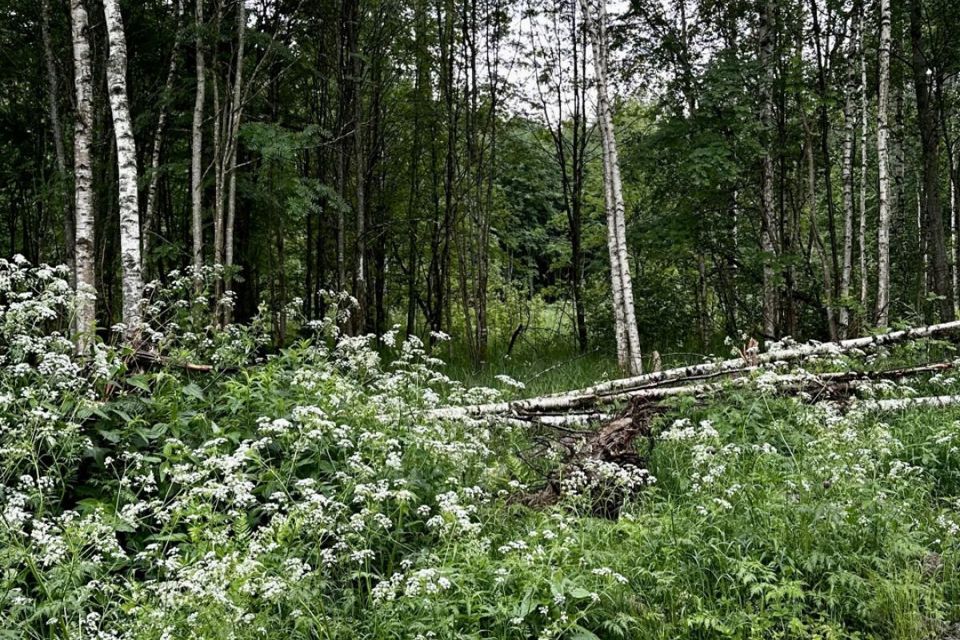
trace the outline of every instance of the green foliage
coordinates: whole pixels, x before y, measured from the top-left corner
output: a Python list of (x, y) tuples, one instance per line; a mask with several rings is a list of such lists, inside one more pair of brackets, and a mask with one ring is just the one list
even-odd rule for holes
[[(575, 472), (563, 475), (561, 503), (535, 511), (511, 498), (539, 481), (523, 456), (539, 435), (507, 425), (440, 421), (429, 412), (439, 404), (475, 402), (500, 397), (493, 389), (470, 388), (437, 371), (443, 365), (415, 338), (402, 342), (390, 331), (377, 352), (370, 337), (346, 337), (336, 329), (346, 301), (331, 300), (328, 319), (312, 325), (318, 336), (264, 358), (244, 349), (256, 333), (236, 334), (238, 347), (190, 338), (191, 305), (177, 305), (174, 292), (156, 291), (176, 319), (181, 342), (165, 336), (156, 342), (161, 355), (192, 360), (226, 352), (245, 366), (230, 373), (194, 374), (175, 366), (138, 370), (118, 352), (96, 344), (93, 358), (79, 358), (56, 330), (69, 315), (72, 299), (58, 270), (0, 262), (0, 585), (0, 637), (55, 638), (730, 638), (934, 638), (960, 619), (960, 413), (956, 410), (915, 410), (882, 416), (773, 395), (759, 377), (754, 389), (730, 389), (706, 403), (677, 402), (653, 424), (655, 440), (646, 469), (597, 467), (627, 501), (615, 519), (595, 517), (592, 493)], [(911, 387), (882, 383), (867, 390), (874, 395), (958, 392), (960, 379), (944, 373)], [(886, 364), (923, 360), (952, 347), (929, 341), (878, 356)], [(523, 348), (505, 365), (537, 386), (531, 371), (546, 355)], [(820, 362), (820, 368), (850, 368), (855, 358)], [(547, 455), (536, 463), (550, 468), (557, 458)], [(585, 376), (602, 362), (578, 365)]]

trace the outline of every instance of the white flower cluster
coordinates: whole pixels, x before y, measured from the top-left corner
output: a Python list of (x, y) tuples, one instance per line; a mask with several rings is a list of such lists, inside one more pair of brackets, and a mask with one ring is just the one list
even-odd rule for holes
[(666, 441), (699, 441), (714, 440), (720, 436), (714, 427), (712, 422), (708, 420), (702, 420), (696, 426), (687, 418), (681, 418), (674, 421), (670, 427), (659, 435), (659, 439)]

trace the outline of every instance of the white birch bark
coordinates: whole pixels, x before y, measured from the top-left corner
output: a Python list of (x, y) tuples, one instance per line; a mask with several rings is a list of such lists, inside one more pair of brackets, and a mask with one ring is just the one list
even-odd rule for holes
[[(366, 181), (367, 161), (363, 135), (362, 100), (359, 91), (355, 103), (356, 110), (354, 138), (357, 168), (356, 189), (356, 232), (355, 297), (360, 305), (356, 315), (358, 334), (363, 334), (365, 319), (367, 313), (366, 278), (366, 266), (365, 262), (366, 252)], [(470, 313), (465, 306), (464, 313)], [(467, 331), (467, 335), (472, 335), (472, 331)], [(468, 319), (467, 326), (471, 324)]]
[(888, 117), (890, 74), (891, 21), (890, 0), (879, 0), (880, 8), (879, 79), (877, 117), (877, 145), (879, 184), (878, 204), (879, 209), (877, 263), (878, 274), (876, 310), (876, 325), (883, 328), (889, 324), (890, 283), (890, 197), (889, 154), (888, 146), (889, 136), (889, 122)]
[(960, 405), (960, 395), (946, 395), (944, 396), (933, 396), (906, 398), (873, 400), (869, 400), (858, 404), (857, 407), (867, 411), (872, 411), (887, 412), (904, 410), (914, 408), (945, 408)]
[[(223, 146), (225, 137), (229, 137), (229, 113), (221, 108), (220, 89), (220, 83), (214, 67), (212, 92), (214, 121), (212, 142), (213, 146), (214, 168), (214, 215), (213, 220), (214, 242), (214, 265), (221, 266), (224, 260), (223, 249), (223, 238), (225, 203), (226, 167), (227, 158)], [(222, 20), (223, 3), (218, 3), (214, 25), (215, 32), (219, 33)], [(221, 281), (218, 274), (215, 281), (215, 291), (218, 298), (221, 291)], [(213, 54), (214, 66), (218, 56), (219, 47), (215, 45)], [(229, 85), (229, 78), (225, 83)]]
[(960, 231), (960, 217), (960, 211), (958, 211), (956, 195), (955, 169), (950, 166), (949, 193), (949, 199), (951, 227), (952, 249), (952, 279), (955, 295), (955, 297), (960, 295), (960, 261), (956, 257), (960, 252), (960, 247), (957, 246), (960, 241), (958, 234)]
[(203, 265), (202, 193), (202, 149), (205, 91), (205, 67), (202, 31), (204, 22), (203, 13), (203, 0), (196, 0), (195, 17), (196, 39), (196, 92), (192, 126), (191, 153), (191, 195), (193, 258), (193, 265), (197, 276)]
[(741, 377), (722, 382), (709, 382), (669, 387), (631, 389), (595, 396), (592, 403), (582, 405), (575, 410), (557, 414), (545, 413), (518, 414), (521, 418), (530, 419), (541, 424), (564, 424), (567, 416), (572, 416), (575, 422), (598, 414), (600, 408), (626, 401), (641, 401), (645, 403), (652, 403), (675, 397), (694, 397), (701, 398), (725, 392), (730, 389), (754, 389), (779, 393), (800, 392), (820, 393), (832, 389), (840, 390), (840, 384), (852, 391), (873, 386), (880, 380), (902, 380), (911, 377), (953, 370), (957, 365), (951, 361), (908, 368), (876, 371), (851, 371), (829, 372), (816, 374), (800, 370), (786, 373), (775, 373), (769, 370), (763, 372), (761, 367), (751, 367), (737, 372)]
[(868, 181), (868, 135), (869, 129), (867, 91), (867, 78), (864, 43), (864, 35), (865, 27), (861, 16), (860, 44), (859, 48), (861, 77), (860, 81), (861, 117), (859, 215), (859, 229), (858, 238), (860, 277), (860, 306), (864, 314), (868, 315), (867, 309), (869, 290), (867, 264), (867, 247), (866, 243), (867, 229), (866, 189)]
[(88, 18), (83, 0), (71, 0), (71, 24), (75, 78), (76, 110), (74, 129), (75, 248), (75, 274), (77, 297), (75, 324), (78, 351), (86, 352), (94, 336), (96, 315), (94, 215), (93, 204), (91, 150), (91, 140), (93, 125), (92, 102), (92, 70), (88, 31)]
[(764, 133), (768, 138), (762, 157), (761, 212), (761, 232), (760, 236), (763, 265), (762, 306), (762, 330), (764, 337), (771, 340), (776, 338), (778, 313), (777, 306), (776, 271), (774, 264), (776, 258), (778, 242), (774, 205), (773, 183), (774, 179), (773, 161), (769, 150), (772, 125), (773, 101), (773, 36), (772, 32), (773, 24), (772, 8), (769, 1), (761, 7), (758, 28), (758, 39), (760, 43), (760, 61), (764, 76), (761, 86), (760, 124)]
[(117, 0), (103, 0), (109, 47), (107, 66), (107, 79), (117, 152), (120, 225), (120, 253), (122, 272), (122, 319), (129, 337), (133, 337), (139, 329), (140, 319), (140, 302), (143, 290), (138, 193), (138, 173), (136, 151), (128, 100), (126, 76), (127, 68), (127, 55), (123, 23)]
[(167, 117), (167, 106), (171, 98), (177, 65), (177, 61), (181, 40), (181, 18), (183, 11), (183, 0), (177, 0), (176, 9), (175, 36), (172, 48), (164, 86), (160, 98), (158, 121), (154, 132), (150, 163), (150, 177), (147, 190), (147, 199), (143, 222), (141, 237), (141, 243), (144, 273), (146, 274), (154, 229), (159, 181), (159, 171), (163, 138)]
[(842, 184), (843, 230), (842, 263), (840, 286), (839, 334), (842, 339), (848, 337), (850, 317), (850, 293), (853, 271), (853, 232), (854, 210), (854, 180), (853, 161), (856, 120), (854, 112), (854, 98), (857, 86), (857, 75), (854, 63), (856, 59), (857, 19), (855, 15), (851, 29), (851, 35), (849, 40), (846, 91), (843, 114), (844, 121), (842, 151)]
[(461, 407), (447, 407), (432, 411), (431, 415), (442, 418), (456, 419), (482, 415), (507, 415), (541, 411), (561, 411), (595, 404), (598, 397), (616, 394), (621, 394), (625, 391), (647, 389), (670, 383), (716, 377), (734, 372), (751, 371), (761, 366), (773, 363), (785, 363), (805, 358), (823, 356), (831, 357), (852, 351), (870, 349), (917, 339), (934, 337), (960, 332), (960, 320), (946, 323), (827, 343), (813, 342), (797, 345), (788, 349), (760, 353), (747, 357), (699, 364), (615, 380), (564, 393), (513, 401)]
[[(617, 236), (615, 232), (616, 227), (615, 210), (611, 193), (611, 185), (605, 174), (603, 183), (604, 191), (604, 205), (606, 213), (608, 254), (611, 267), (611, 282), (615, 336), (618, 365), (621, 371), (629, 372), (631, 368), (630, 351), (626, 328), (626, 320), (624, 312), (622, 289), (618, 284), (620, 280), (620, 268)], [(606, 129), (601, 128), (601, 134), (603, 161), (605, 166), (607, 161)]]
[[(234, 264), (234, 234), (236, 207), (236, 183), (237, 153), (239, 142), (239, 131), (243, 108), (243, 102), (242, 97), (246, 22), (247, 16), (244, 0), (238, 0), (237, 45), (237, 57), (233, 89), (231, 115), (230, 148), (228, 167), (228, 180), (227, 209), (224, 234), (224, 264), (227, 268)], [(230, 291), (232, 285), (229, 267), (225, 273), (225, 290)], [(226, 322), (230, 321), (230, 310), (226, 309)]]
[(623, 329), (620, 333), (625, 339), (626, 347), (618, 345), (618, 354), (625, 351), (627, 355), (628, 371), (636, 375), (642, 372), (642, 356), (640, 348), (626, 239), (625, 206), (613, 118), (608, 92), (608, 80), (607, 71), (608, 57), (606, 0), (598, 0), (597, 15), (593, 16), (588, 0), (580, 0), (593, 49), (599, 121), (602, 133), (605, 189), (609, 198), (606, 203), (608, 214), (608, 236), (613, 238), (612, 242), (608, 239), (608, 249), (615, 249), (615, 255), (611, 255), (611, 274), (616, 318), (617, 297), (619, 288), (620, 312), (623, 322)]

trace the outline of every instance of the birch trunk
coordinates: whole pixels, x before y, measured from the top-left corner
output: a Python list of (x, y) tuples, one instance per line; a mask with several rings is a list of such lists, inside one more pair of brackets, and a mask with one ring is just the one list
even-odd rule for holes
[(845, 353), (960, 332), (960, 321), (945, 323), (828, 343), (810, 342), (783, 350), (764, 352), (747, 357), (693, 365), (610, 381), (565, 393), (513, 401), (461, 407), (447, 407), (432, 411), (431, 415), (442, 418), (455, 419), (476, 416), (521, 414), (525, 412), (537, 412), (560, 411), (595, 404), (599, 397), (652, 388), (676, 382), (708, 379), (736, 372), (752, 371), (761, 366), (773, 363), (784, 363), (810, 357), (823, 356), (832, 357)]
[[(58, 103), (60, 91), (50, 32), (50, 11), (49, 0), (42, 0), (41, 11), (42, 40), (43, 40), (48, 87), (47, 105), (57, 165), (58, 179), (57, 197), (61, 200), (66, 262), (72, 275), (75, 271), (74, 224), (67, 187), (69, 181), (63, 132)], [(71, 275), (71, 281), (75, 276)]]
[(876, 311), (876, 323), (878, 327), (885, 328), (889, 322), (890, 282), (890, 222), (891, 218), (890, 201), (889, 151), (888, 147), (889, 135), (889, 121), (888, 117), (890, 77), (891, 21), (890, 0), (879, 0), (880, 4), (879, 80), (877, 114), (877, 154), (879, 181), (878, 208), (879, 212), (878, 233), (878, 252), (877, 256), (878, 272)]
[(777, 240), (777, 225), (775, 219), (773, 185), (774, 178), (773, 163), (769, 148), (769, 133), (772, 129), (773, 93), (773, 8), (768, 0), (761, 10), (758, 28), (758, 37), (760, 44), (760, 60), (764, 73), (761, 91), (760, 124), (764, 135), (768, 137), (761, 161), (762, 167), (761, 182), (761, 248), (763, 255), (762, 314), (762, 332), (765, 338), (772, 340), (777, 336), (777, 305), (776, 272), (773, 264), (776, 258)]
[(164, 86), (160, 97), (159, 114), (153, 138), (150, 162), (150, 178), (147, 190), (147, 199), (141, 235), (141, 245), (144, 275), (149, 278), (148, 269), (153, 231), (155, 223), (159, 182), (159, 171), (163, 138), (167, 117), (167, 106), (171, 99), (177, 66), (177, 59), (181, 41), (181, 17), (183, 13), (183, 0), (177, 0), (176, 9), (175, 35), (169, 62)]
[[(355, 222), (356, 238), (355, 249), (356, 253), (354, 287), (354, 296), (358, 303), (355, 318), (357, 336), (365, 333), (368, 308), (366, 273), (366, 196), (367, 160), (363, 134), (364, 125), (363, 121), (361, 92), (358, 90), (355, 102), (355, 112), (354, 142), (356, 161), (356, 218)], [(361, 77), (360, 63), (355, 56), (355, 73), (357, 78)], [(464, 313), (469, 313), (468, 307), (464, 306)], [(469, 330), (466, 335), (472, 335)]]
[(945, 408), (960, 405), (960, 396), (954, 395), (947, 396), (929, 396), (908, 398), (873, 400), (868, 400), (856, 405), (861, 409), (869, 411), (876, 411), (881, 412), (888, 411), (899, 411), (914, 408)]
[(848, 62), (846, 92), (843, 115), (844, 121), (844, 134), (842, 148), (842, 199), (844, 219), (842, 257), (842, 266), (839, 295), (840, 299), (839, 326), (840, 338), (848, 337), (850, 317), (850, 292), (853, 268), (854, 181), (853, 161), (856, 120), (854, 113), (854, 97), (856, 93), (857, 74), (855, 70), (857, 31), (857, 17), (854, 17), (848, 49)]
[[(226, 155), (223, 148), (224, 138), (228, 136), (228, 121), (229, 115), (221, 106), (219, 77), (216, 73), (216, 62), (219, 57), (219, 45), (215, 43), (212, 56), (212, 68), (213, 84), (212, 89), (214, 122), (212, 139), (214, 163), (214, 215), (213, 219), (214, 247), (213, 253), (214, 265), (220, 267), (223, 263), (223, 240), (225, 197), (225, 175)], [(214, 28), (215, 33), (220, 33), (221, 28), (223, 5), (219, 2), (216, 6), (216, 13)], [(214, 283), (215, 297), (219, 304), (222, 285), (220, 274), (216, 274)], [(229, 78), (225, 84), (229, 85)]]
[(704, 397), (722, 393), (731, 389), (760, 389), (777, 393), (806, 392), (825, 399), (845, 389), (851, 392), (863, 388), (869, 388), (878, 381), (885, 380), (898, 381), (916, 376), (941, 373), (955, 369), (956, 365), (951, 362), (940, 362), (927, 365), (876, 371), (851, 371), (829, 372), (816, 374), (803, 371), (777, 374), (767, 373), (757, 377), (758, 367), (748, 368), (738, 373), (739, 377), (729, 381), (696, 383), (679, 386), (631, 389), (593, 397), (591, 402), (585, 403), (571, 411), (566, 409), (561, 413), (519, 413), (515, 416), (542, 424), (565, 424), (567, 416), (573, 416), (574, 422), (599, 413), (601, 408), (626, 401), (649, 404), (677, 397)]
[(140, 226), (138, 195), (138, 173), (136, 151), (128, 100), (126, 79), (127, 57), (124, 29), (117, 0), (103, 0), (109, 47), (107, 67), (107, 77), (117, 153), (119, 210), (120, 216), (120, 252), (122, 271), (122, 319), (129, 337), (133, 337), (140, 327), (140, 301), (143, 290), (141, 263)]
[(864, 42), (865, 23), (861, 15), (860, 46), (860, 70), (861, 74), (860, 89), (861, 109), (860, 165), (859, 218), (859, 228), (858, 239), (860, 275), (860, 308), (864, 316), (868, 316), (867, 308), (869, 287), (868, 282), (866, 237), (867, 233), (866, 189), (868, 182), (868, 153), (867, 149), (869, 124), (868, 122), (867, 79)]
[[(242, 95), (244, 62), (245, 36), (247, 16), (244, 0), (238, 0), (237, 45), (237, 57), (233, 90), (231, 115), (230, 148), (228, 167), (229, 178), (228, 183), (228, 189), (227, 214), (224, 233), (224, 264), (227, 268), (225, 274), (225, 290), (229, 292), (232, 288), (232, 281), (230, 269), (234, 262), (234, 234), (236, 211), (236, 182), (237, 154), (239, 142), (239, 132), (243, 106)], [(231, 318), (231, 310), (229, 306), (225, 311), (225, 321), (229, 322)]]
[(75, 220), (75, 277), (78, 296), (75, 323), (78, 351), (83, 352), (87, 351), (94, 336), (96, 314), (94, 213), (93, 204), (91, 150), (91, 139), (93, 127), (92, 90), (92, 70), (88, 32), (88, 19), (83, 0), (71, 0), (71, 23), (74, 65), (76, 102), (76, 110), (74, 130), (74, 162)]
[[(599, 117), (603, 143), (604, 177), (608, 216), (608, 248), (611, 253), (611, 273), (615, 312), (618, 305), (623, 327), (618, 333), (618, 354), (626, 353), (627, 370), (636, 375), (642, 372), (642, 357), (636, 320), (626, 239), (625, 208), (617, 147), (611, 107), (608, 94), (608, 82), (607, 71), (608, 57), (606, 0), (599, 0), (596, 18), (592, 15), (588, 0), (580, 0), (588, 31), (591, 35), (594, 60)], [(620, 342), (622, 335), (624, 342)]]
[(196, 52), (196, 92), (192, 123), (191, 158), (191, 193), (192, 215), (193, 265), (197, 278), (203, 265), (202, 191), (202, 149), (205, 90), (205, 68), (202, 31), (204, 22), (203, 13), (203, 0), (196, 0), (195, 17), (196, 38), (195, 42)]
[[(626, 329), (626, 320), (624, 315), (623, 294), (622, 288), (618, 286), (620, 281), (620, 271), (615, 214), (610, 185), (605, 174), (604, 185), (604, 205), (606, 210), (607, 236), (608, 253), (611, 266), (611, 279), (615, 333), (618, 364), (621, 371), (629, 372), (631, 368), (631, 362), (629, 344)], [(606, 166), (607, 158), (606, 132), (601, 130), (604, 163)]]

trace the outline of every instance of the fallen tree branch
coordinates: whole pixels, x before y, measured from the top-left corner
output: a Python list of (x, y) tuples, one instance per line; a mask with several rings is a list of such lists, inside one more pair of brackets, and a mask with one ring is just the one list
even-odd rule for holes
[[(531, 415), (528, 420), (508, 418), (510, 422), (522, 425), (538, 424), (564, 431), (552, 444), (566, 451), (564, 462), (546, 477), (544, 484), (537, 490), (515, 496), (515, 501), (536, 509), (556, 504), (562, 496), (564, 478), (580, 476), (588, 486), (600, 488), (592, 500), (594, 514), (609, 517), (616, 515), (626, 494), (624, 489), (609, 490), (596, 475), (595, 463), (613, 463), (627, 468), (642, 469), (646, 467), (646, 460), (633, 445), (639, 436), (648, 439), (647, 456), (652, 451), (655, 441), (651, 427), (652, 419), (668, 410), (661, 401), (672, 396), (691, 395), (702, 401), (705, 396), (731, 387), (715, 383), (633, 391), (628, 393), (630, 404), (618, 417), (607, 421), (595, 431), (565, 429), (558, 425), (571, 424), (564, 415)], [(821, 392), (815, 400), (846, 398), (862, 384), (880, 380), (888, 380), (947, 370), (956, 367), (952, 361), (906, 368), (860, 372), (836, 372), (820, 374), (791, 374), (776, 376), (765, 382), (781, 393)], [(859, 401), (851, 407), (865, 411), (890, 412), (920, 407), (931, 408), (960, 407), (960, 395), (933, 396)], [(743, 387), (758, 381), (753, 379), (737, 379), (732, 386)], [(569, 415), (581, 419), (589, 414), (578, 413)]]
[(180, 368), (189, 371), (196, 372), (209, 373), (216, 370), (225, 371), (229, 370), (228, 368), (218, 369), (212, 365), (200, 364), (178, 361), (167, 356), (163, 356), (155, 353), (143, 351), (136, 351), (133, 356), (138, 362), (146, 364), (168, 367)]
[(753, 377), (739, 378), (727, 383), (706, 383), (672, 387), (644, 388), (595, 397), (593, 410), (556, 413), (521, 410), (513, 414), (509, 419), (512, 423), (519, 424), (535, 423), (547, 426), (573, 425), (578, 426), (607, 419), (609, 415), (600, 411), (599, 407), (623, 401), (631, 401), (635, 403), (655, 403), (672, 397), (687, 396), (702, 398), (731, 389), (739, 389), (762, 385), (770, 387), (780, 393), (820, 392), (835, 395), (841, 392), (846, 393), (868, 382), (883, 380), (893, 380), (949, 370), (957, 367), (955, 362), (940, 362), (921, 366), (873, 371), (850, 371), (815, 374), (805, 373), (783, 374), (760, 379)]
[(923, 338), (938, 336), (960, 331), (960, 320), (836, 342), (821, 343), (812, 342), (786, 349), (773, 351), (717, 362), (711, 362), (660, 371), (632, 377), (614, 380), (569, 392), (513, 401), (458, 407), (449, 407), (433, 410), (430, 415), (437, 418), (456, 419), (487, 415), (516, 415), (541, 412), (546, 413), (597, 405), (598, 400), (626, 390), (658, 387), (664, 384), (690, 380), (697, 377), (727, 375), (754, 369), (762, 365), (778, 362), (788, 362), (812, 356), (839, 355), (858, 349), (873, 348)]
[(869, 411), (888, 412), (920, 407), (933, 408), (943, 408), (956, 406), (960, 406), (960, 395), (945, 395), (941, 396), (931, 396), (907, 398), (868, 400), (859, 403), (856, 407)]

